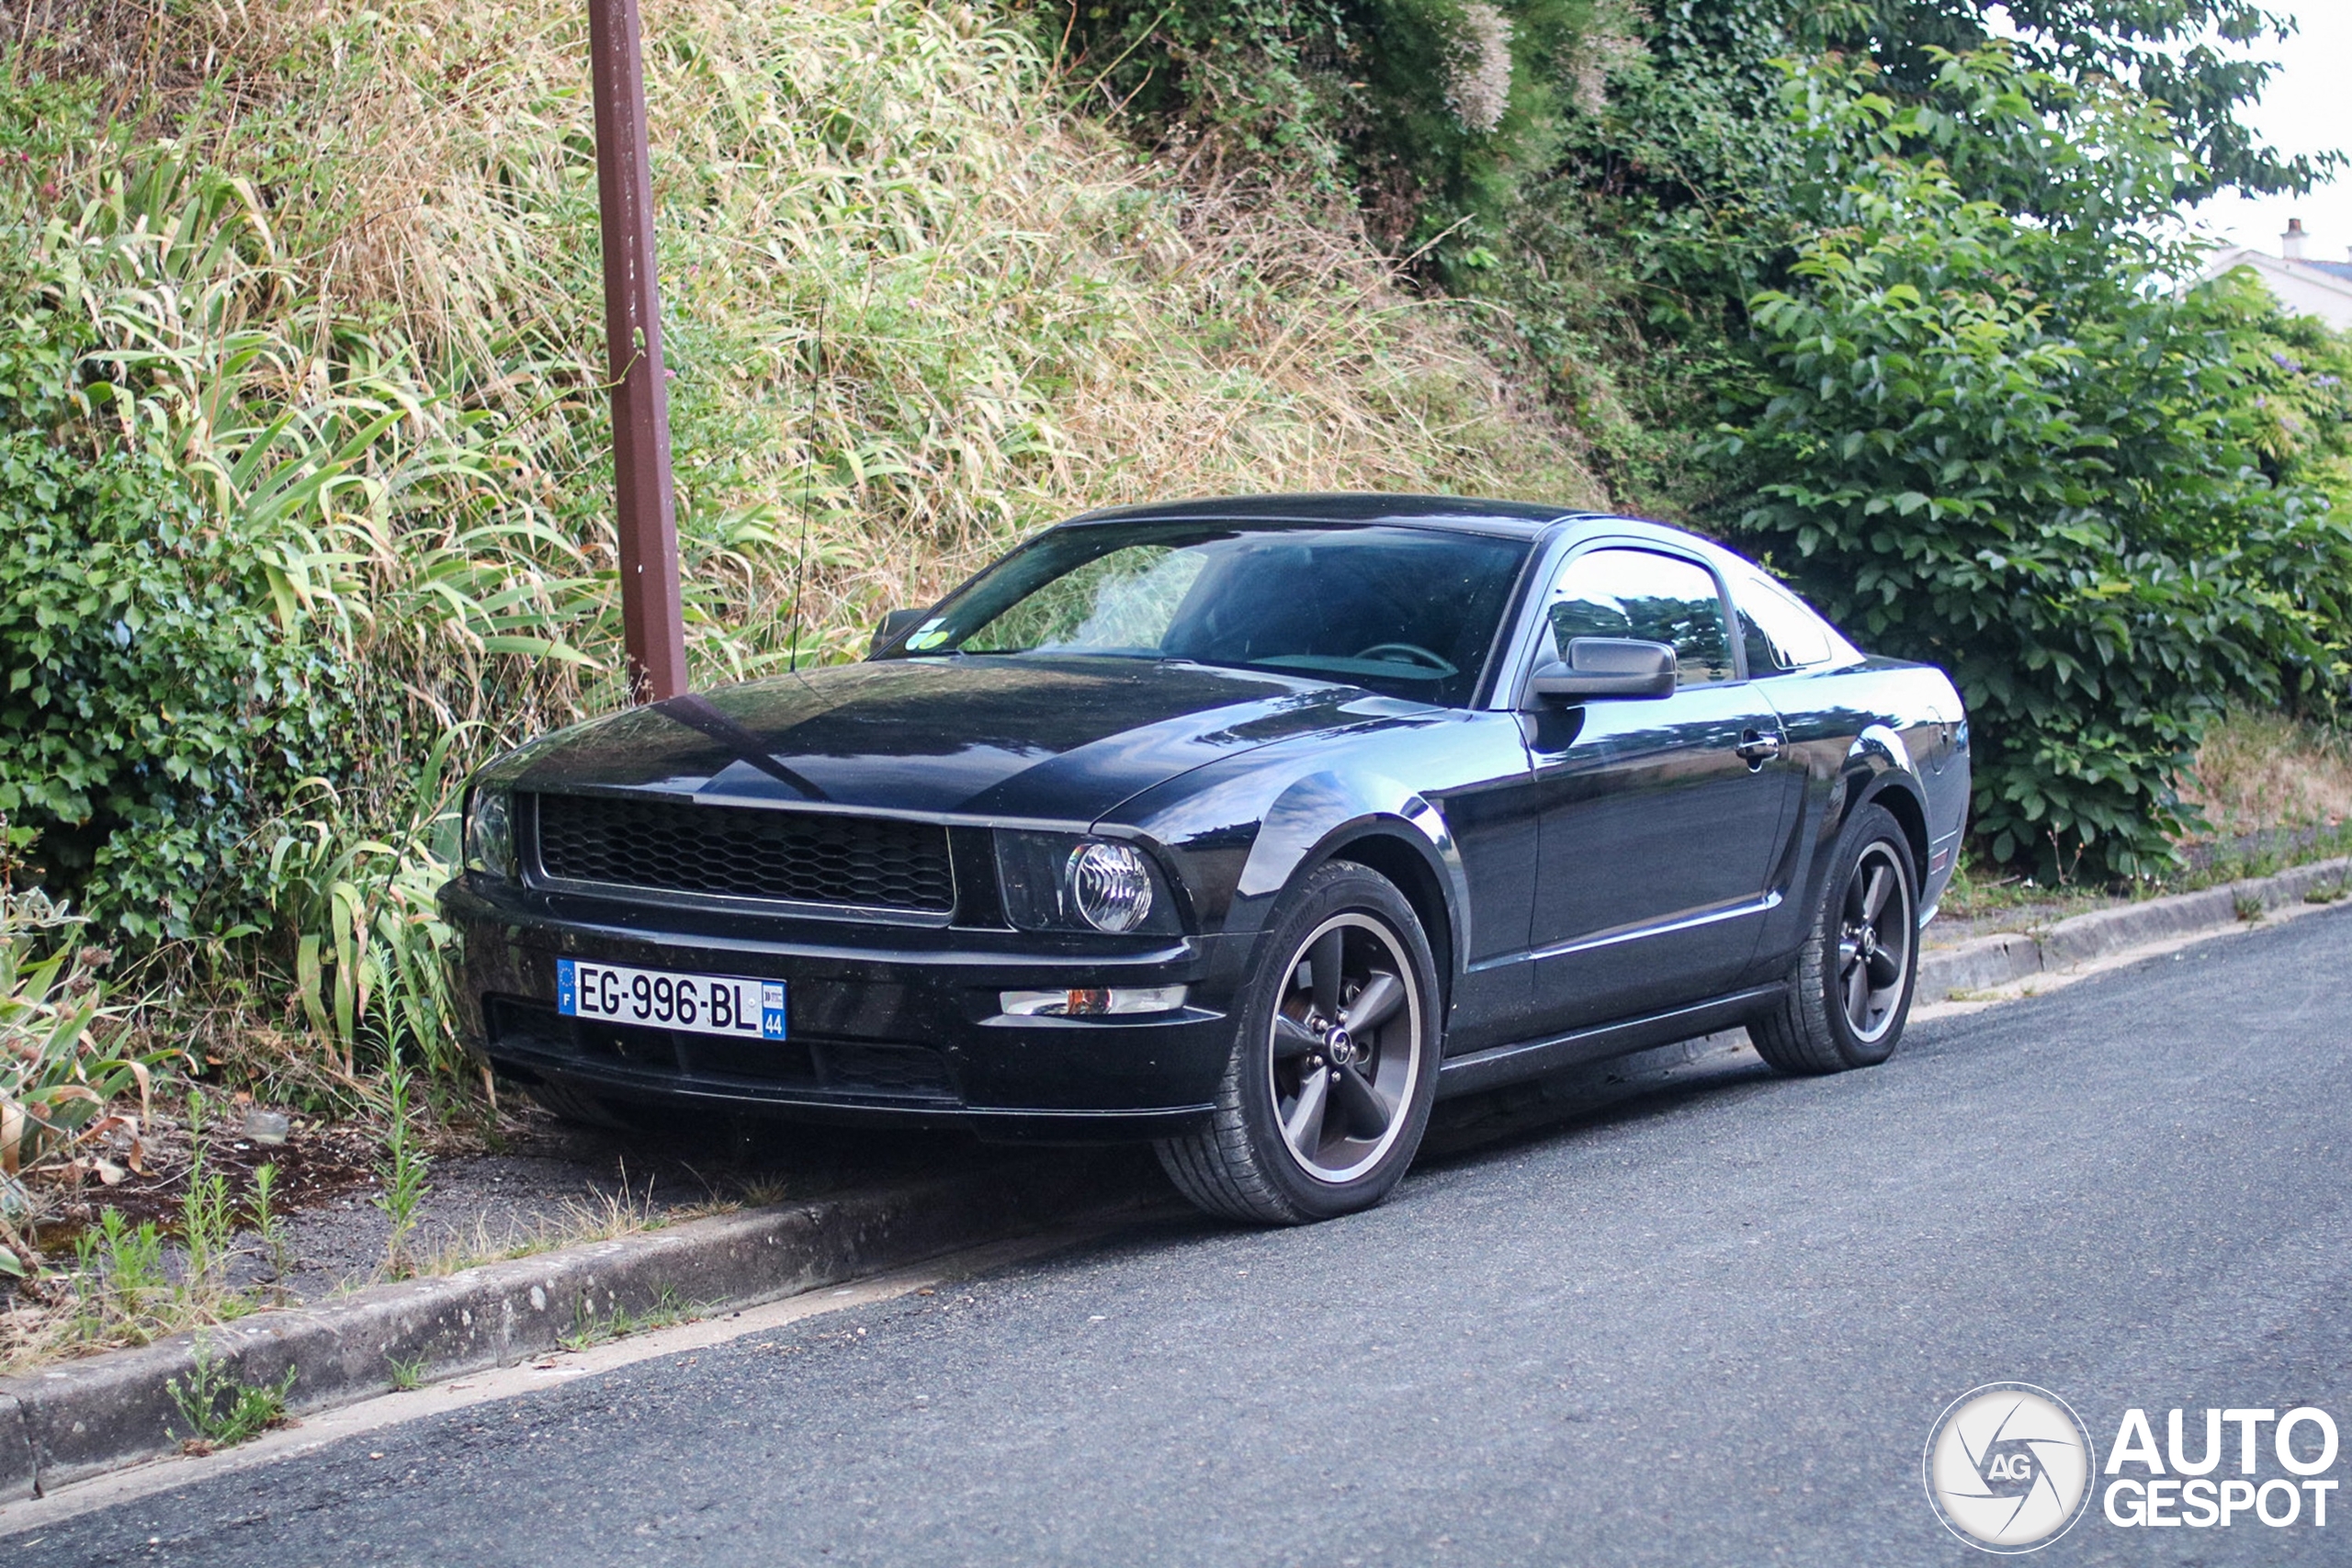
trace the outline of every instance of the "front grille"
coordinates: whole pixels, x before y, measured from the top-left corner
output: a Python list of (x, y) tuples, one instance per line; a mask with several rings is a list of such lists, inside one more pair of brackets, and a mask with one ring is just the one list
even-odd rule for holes
[(955, 906), (946, 830), (936, 824), (779, 809), (696, 805), (658, 799), (542, 795), (537, 800), (538, 865), (551, 878), (684, 893), (944, 914)]

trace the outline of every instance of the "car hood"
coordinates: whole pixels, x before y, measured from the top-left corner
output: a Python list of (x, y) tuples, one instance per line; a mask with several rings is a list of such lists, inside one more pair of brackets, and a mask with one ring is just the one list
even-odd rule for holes
[(1170, 661), (1031, 656), (882, 660), (771, 678), (639, 707), (549, 735), (510, 757), (492, 775), (518, 788), (558, 791), (640, 789), (781, 804), (810, 801), (888, 810), (1091, 823), (1134, 794), (1210, 761), (1274, 741), (1430, 711), (1424, 705), (1318, 680)]

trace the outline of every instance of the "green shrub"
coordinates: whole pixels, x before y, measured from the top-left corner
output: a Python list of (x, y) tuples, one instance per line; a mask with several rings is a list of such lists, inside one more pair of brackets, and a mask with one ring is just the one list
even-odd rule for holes
[(0, 434), (0, 661), (9, 671), (0, 700), (0, 801), (16, 851), (31, 862), (43, 886), (76, 897), (96, 919), (139, 938), (189, 935), (208, 892), (229, 919), (250, 916), (260, 891), (242, 871), (241, 844), (281, 784), (328, 759), (342, 714), (331, 695), (343, 687), (330, 649), (289, 642), (267, 614), (267, 582), (250, 544), (208, 524), (180, 477), (143, 452), (77, 453), (43, 430)]
[[(2232, 695), (2341, 683), (2341, 584), (2352, 568), (2352, 533), (2328, 516), (2324, 497), (2265, 471), (2266, 387), (2244, 364), (2247, 299), (2231, 289), (2161, 293), (2143, 281), (2188, 260), (2144, 237), (2170, 197), (2177, 144), (2157, 110), (2127, 100), (2068, 95), (1997, 51), (1945, 62), (1941, 106), (1901, 108), (1874, 93), (1868, 72), (1832, 65), (1794, 74), (1792, 93), (1812, 149), (1817, 229), (1800, 248), (1792, 283), (1751, 301), (1762, 380), (1737, 392), (1720, 453), (1754, 488), (1755, 502), (1729, 520), (1877, 649), (1949, 667), (1970, 706), (1976, 748), (1974, 827), (1996, 861), (2039, 857), (2048, 871), (2122, 878), (2165, 869), (2189, 816), (2177, 788), (2208, 722)], [(2032, 221), (1962, 193), (1939, 152), (1962, 129), (1972, 147), (2004, 141), (2043, 215)], [(2034, 105), (2054, 99), (2072, 106), (2054, 127)]]

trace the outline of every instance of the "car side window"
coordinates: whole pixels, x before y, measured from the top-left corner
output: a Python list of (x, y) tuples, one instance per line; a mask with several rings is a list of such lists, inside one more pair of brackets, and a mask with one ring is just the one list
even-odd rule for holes
[(1551, 635), (1551, 657), (1566, 660), (1570, 641), (1579, 636), (1632, 638), (1665, 643), (1675, 648), (1678, 686), (1731, 681), (1737, 676), (1721, 600), (1713, 576), (1701, 566), (1682, 558), (1634, 548), (1602, 548), (1577, 557), (1566, 566), (1545, 608)]
[(1778, 583), (1759, 572), (1739, 574), (1735, 588), (1750, 673), (1758, 676), (1826, 663), (1833, 658), (1832, 634), (1815, 614)]

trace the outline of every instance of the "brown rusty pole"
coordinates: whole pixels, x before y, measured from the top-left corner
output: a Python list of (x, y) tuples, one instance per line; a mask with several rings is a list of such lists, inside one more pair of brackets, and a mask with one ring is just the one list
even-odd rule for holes
[(624, 631), (632, 700), (643, 703), (682, 694), (687, 688), (665, 380), (661, 338), (646, 109), (637, 0), (589, 0), (597, 173), (615, 447), (614, 452)]

